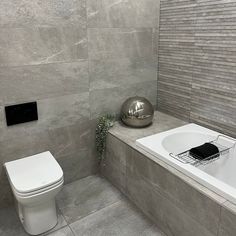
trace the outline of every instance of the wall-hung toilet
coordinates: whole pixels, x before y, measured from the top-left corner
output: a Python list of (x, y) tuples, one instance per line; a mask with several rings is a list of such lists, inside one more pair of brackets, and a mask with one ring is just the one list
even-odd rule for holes
[(19, 217), (25, 229), (29, 234), (34, 235), (40, 234), (49, 230), (57, 224), (57, 215), (55, 203), (55, 197), (61, 189), (63, 185), (63, 171), (55, 159), (49, 151), (48, 151), (36, 155), (5, 163), (6, 171), (16, 202), (16, 206)]

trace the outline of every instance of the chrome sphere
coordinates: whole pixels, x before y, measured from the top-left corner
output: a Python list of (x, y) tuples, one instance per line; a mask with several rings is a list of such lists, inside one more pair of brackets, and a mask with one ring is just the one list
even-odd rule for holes
[(153, 119), (154, 111), (152, 104), (145, 98), (136, 96), (137, 97), (132, 97), (127, 99), (123, 104), (121, 110), (121, 119), (123, 122), (125, 124), (132, 127), (143, 127), (147, 126), (151, 124)]

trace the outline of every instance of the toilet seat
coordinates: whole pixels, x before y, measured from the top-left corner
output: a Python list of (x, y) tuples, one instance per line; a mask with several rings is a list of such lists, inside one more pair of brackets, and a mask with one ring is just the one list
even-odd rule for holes
[(17, 195), (24, 196), (30, 196), (44, 191), (55, 187), (63, 183), (63, 172), (61, 168), (55, 159), (49, 151), (45, 152), (28, 157), (5, 163), (6, 171), (7, 169), (7, 174), (13, 189)]
[(45, 187), (41, 189), (36, 190), (31, 192), (25, 193), (18, 192), (12, 184), (13, 183), (10, 183), (12, 187), (12, 189), (14, 193), (15, 194), (19, 197), (25, 198), (27, 197), (31, 197), (37, 195), (42, 194), (48, 191), (49, 190), (51, 190), (58, 187), (58, 186), (63, 185), (64, 181), (64, 178), (61, 179), (56, 183), (49, 186)]

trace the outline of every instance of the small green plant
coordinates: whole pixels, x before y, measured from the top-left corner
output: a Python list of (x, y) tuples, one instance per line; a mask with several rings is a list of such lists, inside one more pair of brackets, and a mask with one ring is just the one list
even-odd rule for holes
[(115, 117), (115, 116), (108, 114), (101, 116), (98, 121), (96, 129), (96, 149), (98, 153), (100, 163), (103, 159), (106, 146), (106, 139), (109, 129), (114, 125)]

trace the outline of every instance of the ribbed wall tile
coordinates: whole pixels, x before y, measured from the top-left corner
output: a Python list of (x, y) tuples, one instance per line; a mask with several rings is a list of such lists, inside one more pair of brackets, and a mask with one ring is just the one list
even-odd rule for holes
[[(235, 41), (236, 37), (236, 25), (235, 21), (236, 11), (236, 1), (207, 1), (197, 0), (196, 12), (197, 16), (195, 24), (195, 52), (193, 55), (193, 63), (194, 73), (192, 85), (191, 114), (191, 120), (198, 122), (201, 122), (208, 126), (234, 136), (236, 135), (236, 71), (235, 67), (236, 63), (236, 57), (235, 55), (236, 45)], [(235, 26), (231, 28), (232, 24)]]
[(235, 136), (236, 132), (236, 71), (235, 67), (236, 63), (236, 45), (235, 41), (236, 37), (236, 1), (216, 0), (199, 0), (167, 1), (162, 0), (161, 5), (160, 34), (159, 45), (159, 62), (158, 103), (159, 109), (167, 112), (213, 128), (230, 135)]
[(159, 43), (159, 69), (158, 92), (158, 105), (159, 109), (186, 119), (188, 119), (190, 114), (190, 100), (191, 92), (192, 70), (192, 52), (194, 49), (194, 33), (193, 28), (195, 11), (194, 13), (195, 1), (178, 1), (161, 1), (161, 9)]

